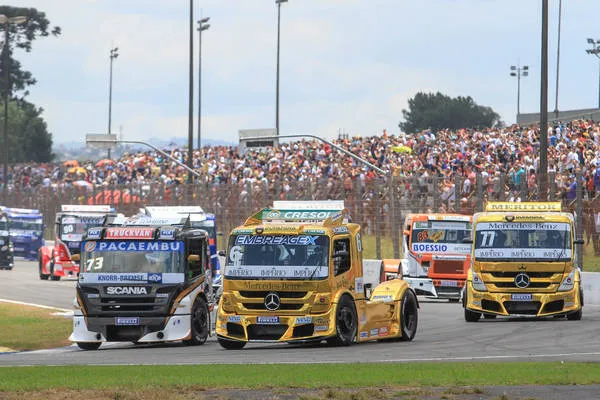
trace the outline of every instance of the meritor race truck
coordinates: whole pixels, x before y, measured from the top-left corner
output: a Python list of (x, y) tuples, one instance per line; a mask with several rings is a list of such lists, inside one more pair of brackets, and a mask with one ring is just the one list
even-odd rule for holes
[(56, 281), (64, 277), (76, 277), (79, 272), (79, 266), (81, 243), (87, 228), (101, 226), (107, 216), (116, 215), (114, 208), (108, 205), (61, 205), (61, 211), (56, 215), (55, 224), (56, 237), (53, 246), (45, 246), (40, 248), (38, 266), (40, 279), (45, 280), (49, 279)]
[[(405, 219), (402, 244), (403, 248), (403, 257), (396, 266), (400, 265), (402, 277), (418, 294), (436, 298), (446, 298), (452, 301), (459, 301), (461, 292), (464, 286), (470, 265), (472, 216), (453, 214), (408, 214)], [(386, 277), (394, 273), (386, 266), (391, 264), (384, 260), (386, 268)]]
[(574, 244), (583, 244), (583, 240), (575, 240), (574, 218), (571, 213), (561, 211), (561, 202), (520, 202), (510, 203), (488, 202), (484, 212), (473, 215), (473, 239), (472, 266), (469, 271), (463, 299), (464, 317), (467, 322), (476, 322), (480, 317), (491, 318), (498, 316), (525, 316), (530, 317), (565, 316), (570, 320), (578, 320), (582, 318), (583, 295), (580, 270), (575, 257)]
[(10, 232), (8, 216), (0, 209), (0, 269), (5, 269), (12, 270), (14, 264), (13, 251), (13, 247), (10, 236)]
[(210, 275), (210, 257), (207, 231), (191, 228), (188, 220), (146, 219), (125, 220), (121, 226), (114, 226), (114, 221), (108, 221), (107, 226), (88, 229), (82, 243), (81, 256), (81, 269), (76, 288), (75, 311), (73, 321), (73, 332), (69, 339), (85, 350), (95, 350), (104, 342), (125, 342), (144, 343), (178, 341), (183, 341), (187, 344), (202, 345), (210, 334), (210, 312), (214, 305)]
[(226, 349), (241, 349), (249, 342), (319, 342), (325, 339), (329, 344), (342, 345), (382, 339), (412, 340), (416, 334), (418, 318), (418, 302), (415, 294), (405, 281), (398, 279), (381, 283), (373, 289), (369, 283), (365, 283), (363, 275), (361, 230), (358, 224), (348, 222), (347, 210), (331, 209), (326, 202), (307, 202), (307, 209), (300, 209), (298, 202), (293, 202), (296, 209), (264, 209), (249, 218), (243, 225), (236, 228), (230, 233), (223, 283), (223, 292), (219, 304), (216, 325), (216, 332), (220, 345)]

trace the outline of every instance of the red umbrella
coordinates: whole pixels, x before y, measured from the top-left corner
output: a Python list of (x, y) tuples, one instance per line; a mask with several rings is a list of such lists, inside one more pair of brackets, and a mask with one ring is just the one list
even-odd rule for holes
[(114, 165), (115, 163), (115, 161), (111, 159), (103, 159), (101, 160), (100, 160), (96, 163), (96, 167), (102, 167), (106, 165)]

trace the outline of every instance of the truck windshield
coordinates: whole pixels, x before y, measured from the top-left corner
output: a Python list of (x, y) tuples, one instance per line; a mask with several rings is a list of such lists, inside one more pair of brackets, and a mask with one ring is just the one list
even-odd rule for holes
[(572, 257), (571, 238), (571, 227), (570, 223), (548, 222), (482, 222), (477, 224), (475, 229), (474, 256), (476, 260), (499, 261), (570, 261)]
[(291, 280), (324, 279), (328, 278), (329, 252), (329, 237), (325, 236), (297, 235), (232, 235), (229, 241), (228, 256), (225, 277), (232, 279), (280, 279)]
[(463, 240), (471, 238), (471, 231), (472, 227), (470, 222), (454, 221), (424, 221), (413, 223), (410, 248), (413, 252), (422, 253), (469, 254), (472, 246)]
[(61, 218), (59, 230), (60, 239), (64, 241), (81, 241), (84, 234), (87, 230), (89, 228), (102, 225), (104, 217), (95, 216), (65, 216)]
[(213, 220), (206, 220), (204, 221), (192, 221), (191, 224), (193, 228), (198, 228), (204, 230), (208, 233), (209, 238), (215, 240), (216, 242), (216, 238), (215, 221)]
[(82, 272), (91, 273), (132, 273), (136, 272), (147, 273), (184, 273), (184, 247), (183, 242), (179, 241), (170, 242), (164, 241), (89, 241), (83, 243), (83, 250), (81, 258)]
[(28, 219), (15, 218), (11, 218), (11, 231), (26, 231), (41, 232), (43, 229), (43, 222), (41, 218), (36, 219), (26, 218)]

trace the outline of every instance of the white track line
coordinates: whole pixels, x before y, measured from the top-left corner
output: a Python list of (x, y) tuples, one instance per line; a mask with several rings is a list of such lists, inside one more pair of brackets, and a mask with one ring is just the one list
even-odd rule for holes
[(0, 303), (1, 302), (16, 304), (34, 307), (46, 309), (60, 311), (62, 314), (67, 315), (72, 315), (74, 311), (55, 307), (48, 306), (37, 304), (24, 302), (5, 299), (0, 299)]

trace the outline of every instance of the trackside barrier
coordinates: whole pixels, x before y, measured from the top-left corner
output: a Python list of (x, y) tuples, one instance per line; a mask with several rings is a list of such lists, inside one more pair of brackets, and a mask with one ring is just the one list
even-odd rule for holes
[(584, 305), (600, 305), (600, 273), (596, 272), (582, 272), (582, 279), (584, 294)]
[(371, 282), (373, 290), (381, 281), (381, 279), (383, 272), (383, 261), (374, 259), (364, 259), (363, 262), (363, 277), (365, 285), (366, 284)]

